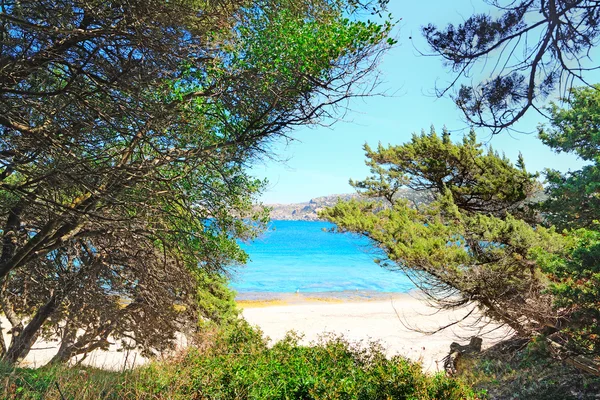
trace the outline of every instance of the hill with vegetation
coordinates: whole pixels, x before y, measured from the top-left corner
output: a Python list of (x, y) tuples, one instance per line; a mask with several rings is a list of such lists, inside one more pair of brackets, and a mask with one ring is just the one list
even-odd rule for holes
[[(329, 207), (335, 206), (339, 201), (358, 200), (369, 200), (357, 193), (351, 193), (347, 194), (336, 194), (318, 197), (311, 199), (307, 202), (284, 204), (267, 204), (271, 220), (294, 220), (315, 221), (322, 220), (319, 213)], [(408, 200), (413, 204), (419, 204), (430, 201), (430, 195), (426, 192), (419, 192), (406, 188), (401, 188), (396, 195), (399, 198), (403, 198)]]

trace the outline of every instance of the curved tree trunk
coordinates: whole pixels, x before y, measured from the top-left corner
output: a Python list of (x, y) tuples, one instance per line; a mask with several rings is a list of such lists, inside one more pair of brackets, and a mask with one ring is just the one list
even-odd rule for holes
[(55, 356), (50, 360), (49, 364), (54, 364), (67, 362), (72, 358), (79, 355), (84, 354), (84, 358), (91, 352), (97, 349), (105, 348), (109, 345), (108, 338), (117, 324), (118, 318), (108, 323), (95, 327), (90, 331), (86, 331), (81, 336), (77, 337), (77, 327), (71, 328), (65, 326), (66, 331), (59, 350)]
[(6, 343), (4, 339), (4, 335), (2, 326), (0, 323), (0, 358), (4, 357), (5, 354), (7, 350), (6, 345)]
[(58, 352), (53, 357), (50, 361), (49, 364), (59, 363), (67, 361), (70, 357), (70, 350), (75, 342), (76, 336), (76, 329), (72, 329), (70, 321), (67, 321), (63, 329), (63, 334), (61, 339), (61, 343)]
[(37, 339), (40, 328), (47, 319), (57, 308), (61, 300), (54, 294), (45, 305), (41, 307), (24, 329), (20, 333), (18, 336), (14, 336), (10, 346), (2, 358), (2, 360), (11, 364), (15, 364), (24, 359)]
[[(80, 278), (94, 279), (99, 269), (102, 265), (101, 256), (94, 255), (90, 258), (90, 262), (80, 269), (76, 274), (65, 281), (62, 285), (59, 290), (54, 291), (46, 303), (41, 307), (37, 311), (27, 325), (23, 329), (22, 325), (17, 333), (13, 327), (14, 334), (12, 342), (6, 352), (2, 357), (2, 360), (11, 364), (15, 364), (24, 359), (37, 339), (41, 328), (48, 319), (58, 308), (63, 301), (77, 284), (80, 283)], [(3, 302), (3, 306), (8, 305), (9, 311), (13, 311), (10, 307), (8, 303)]]

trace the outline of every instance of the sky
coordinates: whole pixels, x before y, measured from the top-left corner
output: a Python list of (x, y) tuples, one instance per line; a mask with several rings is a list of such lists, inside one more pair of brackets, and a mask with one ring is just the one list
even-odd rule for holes
[[(306, 127), (294, 130), (291, 135), (294, 139), (291, 143), (279, 142), (273, 147), (275, 159), (258, 162), (250, 168), (250, 173), (258, 178), (267, 179), (269, 183), (260, 200), (265, 204), (304, 202), (319, 196), (355, 192), (348, 183), (349, 179), (363, 179), (369, 174), (362, 146), (366, 143), (375, 147), (378, 143), (398, 145), (410, 140), (412, 133), (417, 133), (424, 129), (428, 132), (432, 124), (439, 133), (444, 125), (450, 130), (453, 140), (460, 140), (468, 131), (468, 126), (450, 98), (437, 98), (432, 94), (436, 84), (442, 85), (452, 77), (439, 58), (419, 55), (419, 51), (427, 53), (428, 49), (420, 31), (421, 26), (432, 23), (441, 27), (450, 22), (458, 24), (474, 12), (492, 11), (482, 0), (444, 0), (408, 1), (390, 0), (389, 9), (395, 19), (401, 19), (395, 34), (398, 44), (385, 55), (379, 66), (381, 82), (376, 91), (386, 95), (354, 99), (342, 119), (329, 127)], [(554, 153), (537, 138), (536, 126), (546, 120), (532, 110), (514, 127), (519, 131), (528, 133), (505, 132), (492, 136), (483, 129), (477, 131), (480, 141), (491, 144), (494, 149), (504, 153), (514, 162), (522, 152), (528, 171), (541, 171), (548, 167), (564, 171), (579, 169), (584, 164), (573, 155)]]

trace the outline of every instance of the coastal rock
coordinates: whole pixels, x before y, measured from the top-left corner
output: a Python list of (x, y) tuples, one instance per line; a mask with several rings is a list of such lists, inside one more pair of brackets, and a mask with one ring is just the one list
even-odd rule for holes
[[(349, 194), (336, 194), (318, 197), (311, 199), (307, 202), (287, 204), (266, 204), (271, 209), (270, 216), (272, 220), (296, 220), (319, 221), (318, 213), (325, 208), (334, 206), (338, 201), (343, 200), (358, 199), (362, 197), (357, 193), (351, 193)], [(416, 192), (410, 189), (405, 188), (398, 192), (398, 198), (406, 198), (418, 204), (429, 201), (429, 194)]]

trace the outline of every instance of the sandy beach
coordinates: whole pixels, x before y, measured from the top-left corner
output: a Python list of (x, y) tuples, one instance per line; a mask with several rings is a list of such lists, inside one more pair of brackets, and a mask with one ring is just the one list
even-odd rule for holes
[(428, 306), (416, 293), (408, 294), (378, 295), (368, 299), (363, 296), (340, 296), (325, 298), (318, 295), (289, 295), (269, 300), (248, 300), (240, 302), (245, 320), (260, 328), (273, 341), (281, 340), (289, 330), (293, 330), (304, 335), (304, 342), (309, 343), (328, 333), (342, 335), (352, 341), (380, 341), (389, 356), (399, 354), (422, 363), (425, 371), (434, 372), (441, 370), (443, 366), (442, 360), (448, 353), (450, 344), (455, 341), (465, 344), (471, 336), (477, 335), (483, 338), (483, 346), (488, 347), (507, 337), (511, 334), (509, 329), (492, 324), (478, 324), (479, 328), (474, 328), (471, 324), (476, 321), (478, 316), (474, 313), (463, 323), (457, 324), (434, 334), (427, 334), (419, 331), (431, 332), (460, 319), (469, 312), (470, 308), (454, 312), (440, 312)]
[[(147, 362), (147, 359), (143, 357), (135, 351), (124, 351), (120, 350), (118, 345), (112, 344), (108, 351), (96, 350), (90, 353), (82, 363), (82, 364), (110, 370), (120, 370), (124, 368), (130, 368)], [(44, 365), (49, 362), (56, 353), (60, 344), (58, 341), (49, 341), (38, 339), (25, 359), (21, 362), (21, 366), (37, 368)], [(10, 343), (10, 336), (7, 332), (10, 325), (6, 318), (3, 315), (0, 320), (5, 341), (6, 344)]]
[[(457, 312), (436, 312), (415, 294), (393, 294), (329, 293), (304, 295), (295, 294), (246, 295), (237, 302), (243, 310), (243, 317), (251, 324), (257, 326), (273, 341), (281, 340), (289, 330), (293, 330), (304, 336), (303, 343), (309, 343), (328, 333), (342, 335), (353, 342), (380, 341), (389, 356), (398, 354), (423, 363), (425, 371), (434, 372), (442, 368), (441, 360), (447, 353), (452, 341), (467, 342), (472, 335), (482, 336), (484, 347), (490, 346), (511, 334), (506, 328), (496, 329), (494, 325), (488, 325), (481, 330), (474, 329), (468, 325), (477, 318), (472, 315), (465, 323), (456, 325), (437, 333), (430, 335), (418, 331), (434, 331), (442, 326), (450, 324), (466, 314), (468, 309)], [(109, 351), (94, 351), (83, 363), (106, 369), (119, 369), (145, 363), (146, 359), (133, 352), (125, 353), (118, 350), (117, 346), (112, 346)], [(43, 365), (55, 354), (58, 343), (38, 341), (22, 365), (35, 367)], [(7, 321), (2, 319), (2, 327), (7, 327)]]

